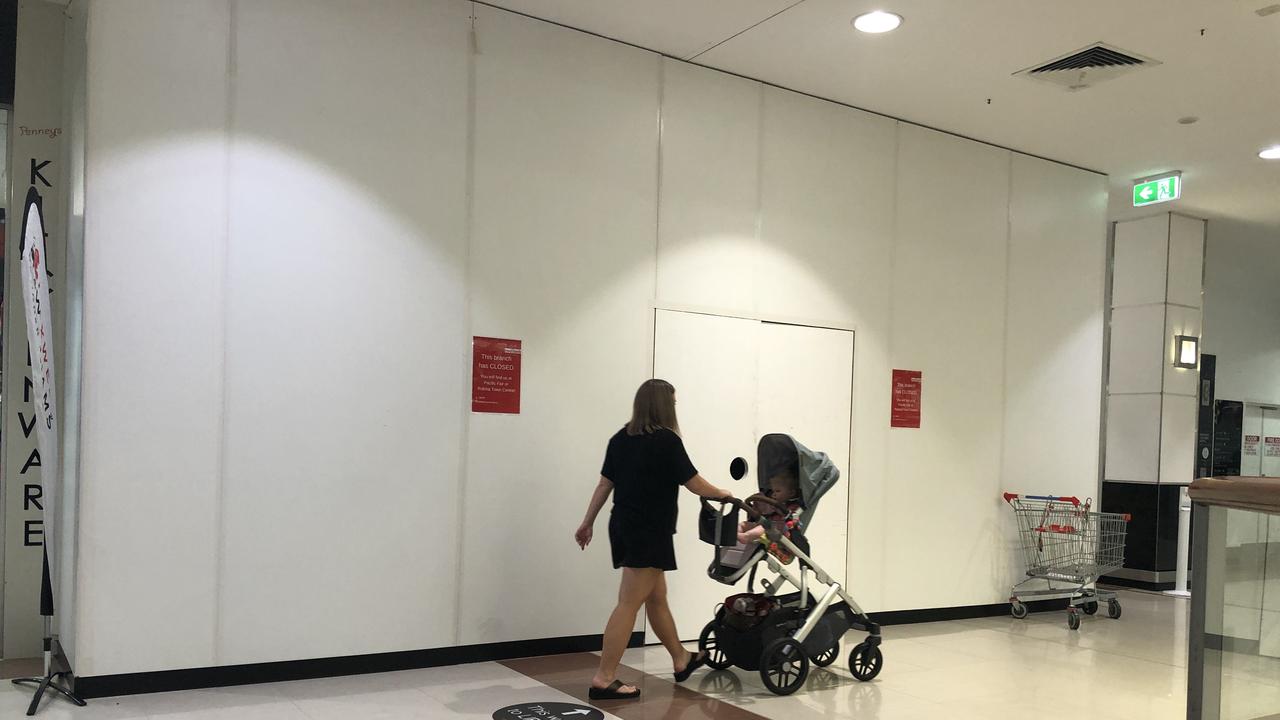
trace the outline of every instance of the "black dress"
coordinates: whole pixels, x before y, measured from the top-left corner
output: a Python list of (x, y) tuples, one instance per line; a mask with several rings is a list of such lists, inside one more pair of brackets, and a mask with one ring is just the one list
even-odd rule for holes
[(608, 524), (614, 567), (676, 569), (673, 536), (676, 530), (679, 488), (697, 475), (678, 434), (666, 429), (639, 435), (628, 435), (624, 427), (610, 439), (601, 474), (614, 484), (612, 513)]

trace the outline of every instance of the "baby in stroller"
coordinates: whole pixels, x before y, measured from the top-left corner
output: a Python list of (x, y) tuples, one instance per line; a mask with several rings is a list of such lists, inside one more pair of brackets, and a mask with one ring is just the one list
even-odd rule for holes
[(790, 564), (794, 556), (776, 542), (770, 539), (770, 534), (766, 532), (766, 524), (773, 532), (772, 537), (782, 536), (789, 537), (799, 521), (804, 508), (800, 497), (798, 475), (798, 468), (788, 466), (773, 474), (768, 481), (769, 489), (767, 496), (780, 505), (766, 505), (758, 522), (745, 520), (739, 524), (737, 538), (740, 544), (749, 546), (753, 541), (765, 545), (768, 551), (785, 564)]
[[(761, 438), (756, 456), (760, 493), (745, 500), (722, 499), (719, 511), (705, 500), (699, 520), (700, 539), (715, 546), (715, 556), (707, 571), (710, 578), (729, 586), (749, 576), (747, 592), (729, 596), (701, 632), (698, 649), (706, 653), (708, 665), (718, 670), (736, 666), (746, 670), (758, 670), (766, 688), (777, 694), (789, 694), (803, 686), (811, 664), (826, 667), (838, 658), (842, 637), (852, 628), (869, 634), (849, 652), (849, 668), (856, 679), (868, 682), (879, 674), (883, 662), (880, 629), (843, 589), (813, 558), (805, 532), (822, 496), (839, 480), (839, 472), (824, 453), (811, 451), (786, 434), (770, 434)], [(765, 593), (754, 592), (755, 572), (762, 562), (778, 577), (762, 581)], [(730, 473), (738, 480), (745, 474), (745, 461), (737, 459)], [(815, 585), (827, 587), (820, 595), (811, 590)], [(740, 514), (746, 514), (746, 523), (737, 523)], [(789, 584), (796, 592), (780, 593)]]

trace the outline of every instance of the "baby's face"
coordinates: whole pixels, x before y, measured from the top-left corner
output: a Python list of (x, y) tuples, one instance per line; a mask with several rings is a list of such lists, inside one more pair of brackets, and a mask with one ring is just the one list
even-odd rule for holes
[(792, 499), (797, 495), (795, 485), (789, 478), (781, 477), (775, 477), (770, 480), (770, 488), (769, 496), (775, 500), (783, 501)]

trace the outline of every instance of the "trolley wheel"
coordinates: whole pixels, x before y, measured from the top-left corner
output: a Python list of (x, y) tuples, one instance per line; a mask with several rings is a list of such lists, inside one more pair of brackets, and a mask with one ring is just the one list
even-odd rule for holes
[(799, 642), (792, 638), (786, 637), (771, 642), (763, 651), (759, 671), (763, 682), (770, 691), (778, 695), (789, 695), (803, 686), (808, 674), (810, 661)]
[(826, 667), (832, 664), (838, 658), (840, 647), (838, 641), (835, 645), (823, 652), (811, 658), (812, 663), (820, 667)]
[(1079, 630), (1081, 623), (1081, 619), (1079, 614), (1073, 610), (1068, 613), (1067, 621), (1069, 629), (1074, 630)]
[(716, 621), (711, 621), (703, 628), (698, 641), (699, 652), (706, 652), (706, 664), (716, 670), (724, 670), (730, 668), (733, 664), (726, 653), (720, 648), (716, 632)]
[(1120, 619), (1122, 612), (1122, 608), (1118, 599), (1112, 599), (1108, 601), (1108, 616), (1113, 619)]
[(883, 668), (883, 655), (879, 646), (868, 644), (864, 642), (854, 647), (850, 654), (849, 660), (850, 670), (853, 676), (860, 681), (866, 682), (875, 678)]
[(1096, 601), (1091, 601), (1084, 604), (1082, 608), (1085, 614), (1092, 616), (1098, 612), (1099, 608), (1099, 603)]
[(1017, 600), (1011, 600), (1011, 615), (1016, 619), (1025, 619), (1029, 613), (1028, 607), (1023, 603)]

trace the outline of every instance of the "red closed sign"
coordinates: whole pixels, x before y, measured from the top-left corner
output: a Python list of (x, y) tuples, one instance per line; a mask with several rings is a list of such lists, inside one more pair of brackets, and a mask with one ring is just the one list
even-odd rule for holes
[(472, 411), (480, 413), (520, 414), (521, 358), (521, 341), (517, 340), (482, 337), (473, 337), (472, 398)]
[(891, 428), (921, 428), (922, 379), (922, 371), (899, 370), (895, 368), (893, 375), (891, 422)]

